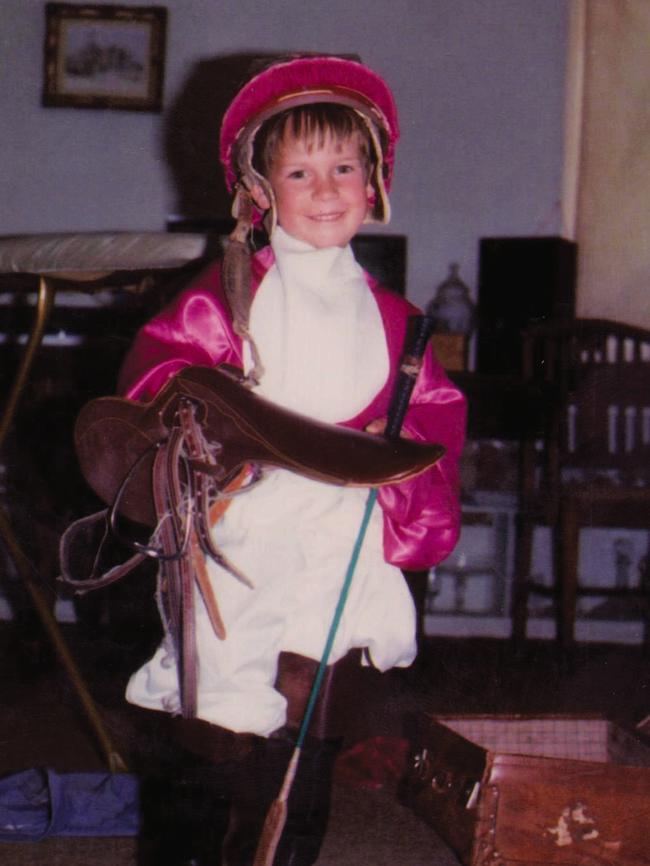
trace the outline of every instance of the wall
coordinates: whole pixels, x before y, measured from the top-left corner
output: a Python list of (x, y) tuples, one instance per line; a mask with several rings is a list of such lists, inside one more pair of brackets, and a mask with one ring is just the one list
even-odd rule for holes
[[(193, 82), (205, 87), (203, 105), (193, 104), (191, 118), (195, 125), (204, 109), (203, 138), (216, 160), (216, 119), (206, 113), (219, 91), (219, 82), (209, 77), (220, 68), (215, 58), (242, 51), (303, 50), (355, 52), (392, 83), (400, 110), (403, 133), (393, 194), (394, 220), (389, 229), (409, 237), (409, 296), (424, 304), (452, 261), (461, 262), (461, 274), (473, 289), (476, 281), (478, 238), (489, 235), (558, 233), (562, 160), (562, 125), (567, 3), (563, 0), (400, 0), (273, 0), (269, 3), (252, 0), (168, 0), (169, 26), (164, 115), (40, 107), (44, 3), (39, 0), (3, 0), (0, 10), (0, 109), (3, 119), (0, 135), (0, 234), (88, 230), (160, 230), (180, 205), (171, 157), (193, 152), (191, 138), (178, 127), (179, 107)], [(212, 205), (207, 194), (199, 199), (207, 210)]]

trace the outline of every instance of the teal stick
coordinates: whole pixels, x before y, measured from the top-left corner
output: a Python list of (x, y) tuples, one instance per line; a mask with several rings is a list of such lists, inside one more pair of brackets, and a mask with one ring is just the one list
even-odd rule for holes
[(300, 749), (304, 743), (315, 707), (321, 684), (342, 615), (359, 557), (373, 508), (377, 499), (378, 492), (376, 488), (372, 488), (368, 495), (362, 520), (344, 579), (336, 608), (330, 626), (325, 646), (311, 690), (296, 742), (296, 748)]
[[(342, 615), (372, 512), (379, 492), (373, 487), (369, 493), (361, 523), (343, 582), (336, 608), (330, 626), (324, 650), (314, 679), (293, 752), (278, 796), (269, 810), (257, 848), (253, 866), (272, 866), (275, 855), (286, 821), (288, 799), (296, 772), (299, 759), (315, 707), (323, 677)], [(431, 331), (432, 318), (424, 316), (414, 316), (411, 321), (415, 325), (410, 352), (405, 351), (400, 368), (384, 434), (386, 438), (397, 440)]]
[[(407, 339), (389, 410), (384, 437), (397, 442), (427, 345), (433, 330), (434, 321), (430, 316), (417, 315), (410, 318), (411, 332), (407, 327)], [(304, 742), (314, 709), (331, 650), (347, 598), (373, 508), (377, 499), (377, 490), (372, 487), (367, 500), (365, 510), (355, 543), (329, 630), (327, 640), (311, 690), (296, 742), (296, 750), (300, 749)]]

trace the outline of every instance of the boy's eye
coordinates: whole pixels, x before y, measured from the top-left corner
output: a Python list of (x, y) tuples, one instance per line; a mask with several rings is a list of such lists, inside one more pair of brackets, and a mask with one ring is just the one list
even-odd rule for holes
[(302, 179), (306, 177), (306, 172), (303, 170), (293, 170), (288, 173), (288, 177), (291, 179)]
[(351, 173), (355, 171), (355, 166), (351, 164), (342, 164), (337, 167), (337, 173), (342, 174), (347, 174)]

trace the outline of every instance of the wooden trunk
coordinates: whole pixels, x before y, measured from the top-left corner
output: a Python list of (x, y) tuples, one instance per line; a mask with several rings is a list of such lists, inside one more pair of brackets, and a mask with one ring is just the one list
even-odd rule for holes
[(599, 717), (549, 716), (542, 717), (506, 716), (435, 717), (423, 715), (416, 720), (411, 739), (411, 759), (401, 792), (402, 800), (430, 824), (455, 851), (465, 866), (584, 866), (648, 866), (650, 862), (650, 749), (642, 739)]

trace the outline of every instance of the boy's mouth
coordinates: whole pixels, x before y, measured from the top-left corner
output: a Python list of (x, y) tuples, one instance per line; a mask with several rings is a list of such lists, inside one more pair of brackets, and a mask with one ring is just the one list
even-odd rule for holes
[(332, 222), (338, 220), (343, 214), (343, 212), (330, 212), (326, 213), (313, 214), (310, 218), (312, 221), (321, 222)]

